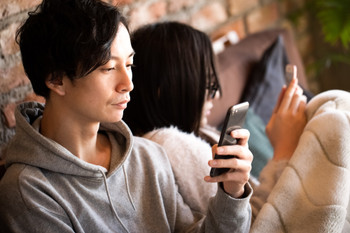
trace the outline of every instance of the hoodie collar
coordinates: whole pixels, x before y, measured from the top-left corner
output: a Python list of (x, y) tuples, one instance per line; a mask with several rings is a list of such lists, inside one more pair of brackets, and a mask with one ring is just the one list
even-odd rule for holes
[[(16, 121), (16, 134), (9, 143), (6, 152), (6, 166), (8, 167), (15, 163), (20, 163), (70, 175), (94, 177), (101, 177), (101, 172), (104, 168), (100, 166), (88, 163), (78, 158), (62, 146), (54, 141), (43, 136), (32, 125), (43, 113), (44, 105), (36, 102), (21, 103), (17, 108), (15, 113)], [(118, 163), (112, 163), (109, 171), (108, 177), (122, 165), (130, 153), (132, 148), (133, 140), (131, 132), (124, 122), (121, 121), (116, 123), (101, 123), (100, 130), (106, 131), (112, 143), (119, 146), (119, 153)], [(117, 161), (113, 157), (117, 156), (112, 147), (112, 160)]]

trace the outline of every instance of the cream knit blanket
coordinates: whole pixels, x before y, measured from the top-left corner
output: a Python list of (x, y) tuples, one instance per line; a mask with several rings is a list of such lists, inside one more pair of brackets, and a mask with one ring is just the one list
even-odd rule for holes
[(254, 222), (251, 231), (255, 233), (300, 232), (310, 233), (317, 232), (350, 232), (349, 200), (350, 192), (350, 93), (338, 90), (330, 90), (317, 95), (307, 104), (307, 114), (308, 122), (302, 134), (296, 151), (279, 178)]

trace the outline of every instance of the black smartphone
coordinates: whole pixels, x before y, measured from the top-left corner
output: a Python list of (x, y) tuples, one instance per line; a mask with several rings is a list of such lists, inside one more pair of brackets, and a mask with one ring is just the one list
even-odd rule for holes
[[(233, 130), (239, 129), (242, 128), (245, 121), (247, 111), (249, 107), (249, 103), (248, 102), (244, 102), (230, 107), (227, 111), (227, 112), (223, 126), (218, 144), (218, 146), (229, 145), (233, 145), (238, 143), (238, 139), (233, 138), (230, 134)], [(229, 171), (230, 168), (211, 168), (210, 175), (212, 177), (218, 176), (224, 173)], [(219, 155), (215, 154), (214, 159), (229, 159), (234, 157), (236, 156), (226, 155)]]

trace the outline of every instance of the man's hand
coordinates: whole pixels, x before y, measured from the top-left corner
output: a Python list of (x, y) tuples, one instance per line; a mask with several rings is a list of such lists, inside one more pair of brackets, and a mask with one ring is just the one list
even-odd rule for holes
[(227, 159), (222, 159), (210, 160), (208, 163), (210, 167), (221, 168), (231, 168), (228, 172), (216, 177), (207, 176), (203, 179), (208, 182), (223, 182), (223, 187), (226, 193), (227, 193), (233, 197), (237, 198), (241, 197), (244, 193), (244, 186), (248, 181), (250, 176), (251, 166), (253, 156), (248, 146), (248, 141), (250, 134), (248, 130), (244, 129), (238, 129), (231, 132), (231, 136), (235, 138), (239, 139), (237, 145), (224, 146), (218, 147), (215, 144), (212, 148), (213, 156), (214, 158), (215, 153), (221, 155), (235, 155), (235, 158)]

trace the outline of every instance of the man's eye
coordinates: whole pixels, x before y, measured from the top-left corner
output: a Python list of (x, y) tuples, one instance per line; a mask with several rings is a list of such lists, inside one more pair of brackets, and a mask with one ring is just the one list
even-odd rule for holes
[(104, 71), (108, 72), (114, 70), (116, 69), (113, 67), (109, 68), (105, 68)]

